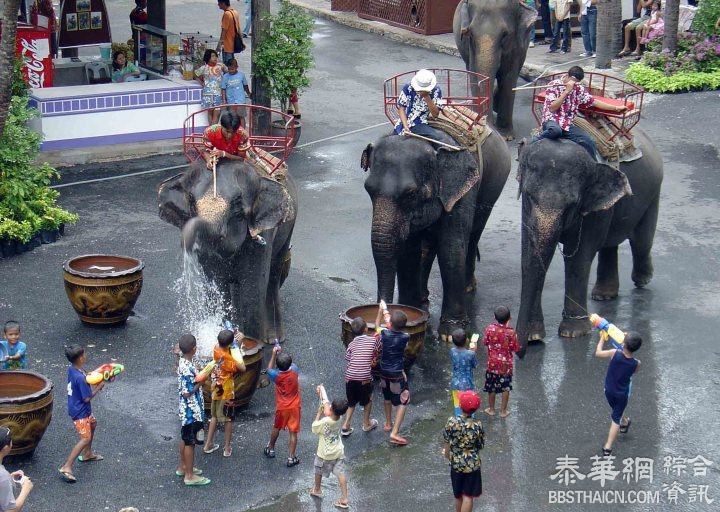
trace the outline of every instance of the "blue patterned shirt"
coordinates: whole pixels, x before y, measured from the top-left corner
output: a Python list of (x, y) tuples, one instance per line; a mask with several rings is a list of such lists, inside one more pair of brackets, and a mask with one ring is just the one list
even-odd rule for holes
[[(181, 356), (177, 369), (179, 400), (179, 415), (182, 425), (188, 425), (196, 422), (200, 422), (204, 421), (204, 404), (202, 391), (199, 387), (193, 394), (192, 392), (195, 382), (196, 370), (192, 362)], [(190, 393), (192, 394), (187, 398), (183, 395)]]
[(477, 359), (474, 351), (452, 347), (450, 351), (453, 370), (451, 384), (451, 389), (456, 390), (470, 390), (474, 389), (473, 376), (473, 370), (477, 365)]
[[(398, 108), (404, 106), (409, 128), (419, 124), (428, 124), (429, 107), (426, 102), (408, 82), (403, 88), (398, 97), (397, 104)], [(431, 99), (437, 104), (442, 97), (441, 89), (436, 85), (429, 93)], [(401, 134), (403, 130), (402, 120), (398, 120), (395, 126), (395, 130), (396, 134)]]

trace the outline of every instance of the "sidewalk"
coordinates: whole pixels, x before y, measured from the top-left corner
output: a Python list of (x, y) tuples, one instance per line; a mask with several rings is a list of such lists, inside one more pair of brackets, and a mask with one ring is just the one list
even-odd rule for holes
[[(313, 16), (326, 19), (354, 28), (368, 32), (379, 34), (394, 41), (460, 57), (452, 33), (429, 36), (424, 35), (376, 21), (362, 19), (354, 12), (348, 12), (330, 11), (330, 0), (288, 0), (293, 4), (297, 5)], [(579, 54), (585, 51), (581, 39), (577, 37), (572, 40), (571, 52), (567, 54), (547, 54), (548, 45), (538, 45), (534, 48), (529, 48), (525, 62), (521, 71), (521, 78), (530, 81), (541, 75), (544, 71), (553, 72), (565, 71), (570, 63), (580, 65), (587, 71), (594, 70), (594, 58), (580, 58)], [(614, 61), (612, 70), (602, 70), (602, 72), (624, 78), (624, 72), (632, 61), (628, 60)]]

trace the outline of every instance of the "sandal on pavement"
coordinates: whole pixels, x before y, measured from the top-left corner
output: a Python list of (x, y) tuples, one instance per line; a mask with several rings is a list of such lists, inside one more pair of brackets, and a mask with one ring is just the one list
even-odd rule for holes
[(609, 457), (612, 453), (612, 449), (607, 449), (603, 447), (602, 449), (602, 453), (604, 457)]
[(203, 448), (203, 453), (208, 454), (210, 454), (216, 451), (220, 448), (220, 445), (218, 444), (213, 444), (211, 448), (207, 449)]
[[(200, 475), (204, 472), (201, 469), (193, 467), (193, 474), (196, 475)], [(176, 476), (180, 477), (184, 476), (184, 472), (177, 470), (176, 470), (175, 475), (176, 473)]]
[(395, 438), (391, 437), (390, 439), (390, 443), (391, 443), (398, 446), (404, 446), (408, 444), (408, 443), (407, 439), (399, 436)]
[(211, 483), (210, 479), (205, 477), (201, 477), (197, 480), (189, 481), (184, 481), (185, 486), (202, 486), (207, 485)]
[(228, 458), (232, 456), (232, 448), (231, 446), (229, 450), (224, 450), (223, 453), (223, 457)]
[(377, 428), (378, 426), (378, 421), (375, 419), (371, 419), (369, 428), (366, 428), (363, 426), (362, 430), (367, 433)]
[(622, 51), (616, 55), (616, 58), (622, 58), (631, 54), (631, 51)]
[(286, 467), (293, 467), (299, 464), (300, 462), (300, 460), (295, 456), (291, 457), (288, 457), (286, 465), (288, 466)]
[(388, 432), (392, 431), (393, 425), (391, 422), (388, 426), (388, 424), (384, 424), (383, 429), (384, 432)]
[(349, 509), (349, 505), (347, 502), (343, 502), (339, 500), (338, 500), (333, 503), (334, 508), (335, 507), (341, 509)]
[(89, 458), (85, 458), (81, 455), (77, 456), (77, 461), (82, 462), (87, 462), (100, 461), (105, 460), (103, 456), (99, 454), (95, 454), (94, 456)]
[(342, 428), (344, 429), (341, 429), (341, 435), (342, 437), (346, 437), (350, 436), (353, 433), (354, 429), (352, 428), (346, 429)]
[(624, 434), (628, 432), (629, 429), (631, 424), (631, 421), (628, 417), (627, 423), (624, 425), (620, 425), (619, 430), (619, 432)]
[(61, 474), (64, 481), (68, 483), (75, 483), (78, 481), (72, 473), (67, 471), (63, 471), (61, 467), (58, 470), (60, 474)]
[(264, 449), (263, 451), (264, 455), (268, 458), (275, 458), (276, 454), (274, 449), (271, 449), (269, 445), (267, 445)]
[(323, 498), (323, 494), (322, 492), (318, 493), (314, 492), (314, 489), (310, 487), (309, 492), (312, 497), (319, 498)]

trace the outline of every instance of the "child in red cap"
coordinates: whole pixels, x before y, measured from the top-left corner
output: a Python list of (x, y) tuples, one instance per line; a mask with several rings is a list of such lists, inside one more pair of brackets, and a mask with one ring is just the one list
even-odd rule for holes
[(480, 451), (484, 446), (484, 433), (481, 422), (472, 417), (476, 410), (480, 408), (481, 401), (479, 396), (473, 391), (464, 391), (459, 394), (460, 407), (462, 411), (462, 416), (451, 416), (447, 421), (444, 432), (444, 440), (443, 455), (450, 461), (452, 486), (455, 499), (455, 511), (471, 511), (473, 507), (473, 499), (482, 495), (481, 462)]

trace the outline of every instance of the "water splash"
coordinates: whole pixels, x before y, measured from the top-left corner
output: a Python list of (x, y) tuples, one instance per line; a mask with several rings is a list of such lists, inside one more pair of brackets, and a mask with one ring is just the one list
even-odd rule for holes
[(183, 250), (183, 273), (176, 281), (173, 288), (178, 296), (178, 310), (184, 331), (192, 334), (196, 337), (198, 345), (198, 357), (203, 358), (211, 357), (223, 319), (231, 317), (230, 311), (225, 309), (222, 293), (216, 284), (206, 277), (198, 261), (197, 254), (194, 250), (189, 252)]

